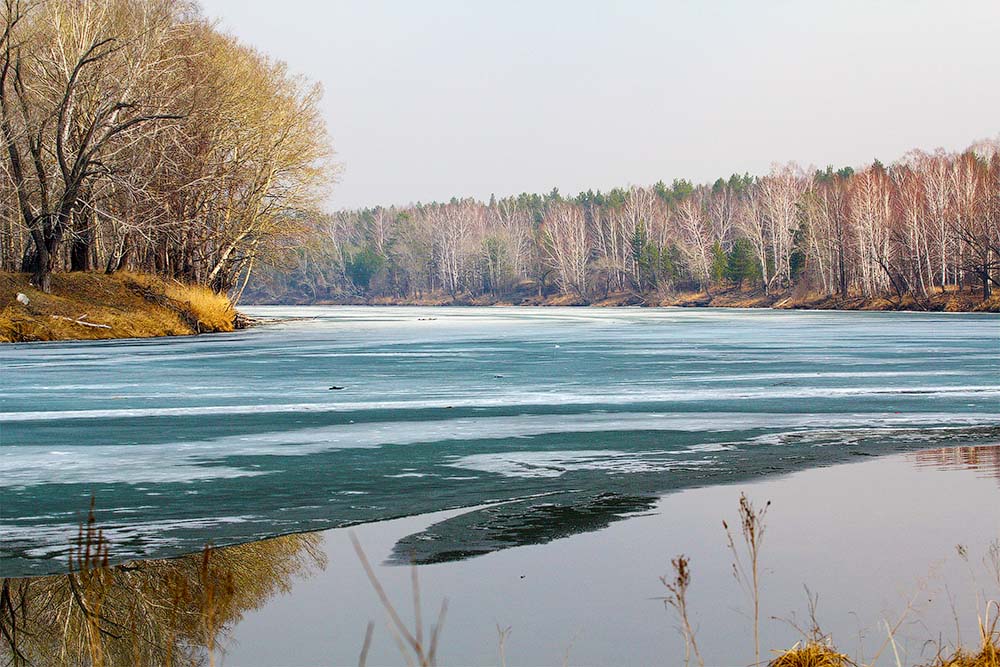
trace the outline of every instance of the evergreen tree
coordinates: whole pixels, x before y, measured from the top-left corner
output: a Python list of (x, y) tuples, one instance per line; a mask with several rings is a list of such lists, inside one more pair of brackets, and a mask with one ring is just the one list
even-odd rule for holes
[(739, 238), (734, 243), (726, 258), (725, 278), (742, 288), (744, 281), (760, 279), (760, 268), (755, 258), (754, 252), (750, 243), (747, 239)]
[(720, 283), (727, 277), (728, 263), (728, 257), (717, 240), (712, 247), (712, 261), (710, 269), (710, 280), (715, 283)]
[(366, 247), (355, 253), (347, 255), (345, 259), (345, 271), (348, 277), (357, 288), (365, 291), (369, 289), (372, 278), (379, 272), (385, 263), (385, 259), (370, 247)]

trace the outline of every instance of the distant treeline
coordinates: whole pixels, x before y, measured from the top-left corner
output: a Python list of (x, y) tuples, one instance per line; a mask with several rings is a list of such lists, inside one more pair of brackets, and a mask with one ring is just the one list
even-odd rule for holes
[(188, 0), (0, 0), (0, 241), (0, 270), (32, 272), (34, 283), (48, 292), (52, 271), (135, 269), (208, 285), (218, 291), (230, 291), (247, 276), (256, 259), (269, 256), (321, 198), (332, 171), (328, 141), (318, 107), (320, 89), (289, 73), (285, 66), (221, 33)]
[(867, 167), (807, 171), (795, 164), (776, 166), (765, 176), (736, 175), (701, 186), (685, 180), (565, 197), (555, 190), (546, 195), (526, 194), (483, 202), (469, 199), (430, 204), (346, 211), (316, 220), (317, 242), (297, 250), (279, 268), (268, 271), (253, 285), (252, 298), (259, 301), (303, 301), (387, 297), (403, 301), (435, 295), (460, 296), (562, 293), (586, 302), (623, 292), (645, 294), (675, 290), (709, 290), (742, 286), (772, 293), (803, 285), (814, 293), (837, 296), (908, 296), (919, 299), (941, 289), (975, 288), (987, 299), (1000, 278), (1000, 140), (980, 142), (962, 153), (912, 151), (890, 167), (877, 162)]

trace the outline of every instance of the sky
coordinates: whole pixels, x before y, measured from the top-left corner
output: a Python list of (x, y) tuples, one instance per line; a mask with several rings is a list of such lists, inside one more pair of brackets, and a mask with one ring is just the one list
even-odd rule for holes
[(342, 171), (327, 203), (329, 210), (544, 191), (557, 187), (563, 194), (685, 178), (698, 183), (735, 173), (765, 174), (773, 163), (794, 160), (804, 165), (861, 166), (877, 158), (888, 164), (912, 148), (960, 150), (980, 138), (1000, 137), (1000, 0), (714, 0), (608, 1), (568, 0), (481, 2), (453, 0), (200, 0), (206, 16), (218, 19), (221, 28), (324, 86), (323, 110)]

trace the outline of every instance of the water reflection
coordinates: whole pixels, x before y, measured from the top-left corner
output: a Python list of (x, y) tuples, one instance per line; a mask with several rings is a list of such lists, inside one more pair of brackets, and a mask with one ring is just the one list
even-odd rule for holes
[(994, 478), (1000, 483), (1000, 445), (983, 445), (981, 446), (965, 446), (931, 449), (917, 452), (912, 455), (913, 459), (919, 467), (935, 467), (951, 470), (959, 470), (963, 469), (981, 471)]
[(434, 524), (422, 531), (400, 538), (387, 562), (394, 564), (413, 564), (423, 565), (461, 560), (513, 547), (543, 544), (579, 533), (596, 531), (607, 527), (612, 523), (651, 509), (656, 505), (657, 497), (629, 496), (607, 493), (592, 495), (578, 493), (544, 498), (545, 502), (530, 501), (510, 502), (464, 513)]
[[(663, 555), (683, 551), (698, 558), (703, 608), (728, 608), (730, 561), (717, 542), (718, 519), (733, 507), (735, 486), (711, 485), (697, 492), (675, 494), (655, 505), (650, 496), (576, 493), (496, 505), (422, 523), (417, 517), (400, 521), (405, 530), (363, 526), (370, 554), (390, 554), (387, 562), (449, 563), (420, 570), (427, 590), (446, 591), (466, 616), (451, 619), (445, 648), (469, 663), (481, 662), (478, 650), (491, 647), (496, 617), (519, 623), (518, 645), (541, 663), (554, 637), (567, 628), (595, 622), (579, 610), (596, 609), (602, 623), (618, 614), (614, 627), (621, 636), (615, 646), (581, 641), (579, 651), (598, 657), (628, 644), (637, 664), (649, 664), (662, 647), (641, 633), (650, 625), (649, 586), (663, 570)], [(293, 579), (325, 567), (327, 554), (346, 541), (346, 531), (290, 535), (169, 560), (141, 561), (106, 568), (107, 547), (91, 523), (81, 535), (70, 574), (31, 578), (3, 578), (0, 593), (0, 664), (201, 664), (220, 652), (216, 645), (250, 612), (291, 587)], [(988, 505), (993, 481), (968, 485), (967, 475), (928, 476), (915, 472), (911, 466), (970, 470), (1000, 482), (1000, 445), (933, 449), (873, 461), (870, 467), (847, 466), (757, 483), (756, 493), (789, 510), (774, 520), (769, 585), (778, 610), (798, 597), (803, 582), (887, 580), (883, 587), (850, 586), (851, 597), (832, 584), (822, 591), (832, 619), (853, 618), (858, 609), (878, 614), (885, 592), (907, 583), (901, 573), (924, 572), (931, 557), (926, 543), (904, 522), (884, 519), (917, 513), (943, 550), (960, 541), (978, 554), (978, 537), (995, 535), (996, 521), (988, 513), (960, 525), (953, 520), (954, 507)], [(293, 655), (302, 662), (346, 662), (360, 641), (361, 626), (353, 622), (381, 615), (366, 581), (347, 546), (337, 570), (298, 589), (290, 601), (299, 617), (318, 619), (331, 631), (307, 642), (300, 636), (307, 624), (292, 620), (285, 607), (264, 609), (239, 638), (248, 648), (232, 664), (274, 664), (279, 660), (255, 654), (271, 643), (282, 660)], [(843, 544), (875, 544), (881, 560), (844, 558)], [(405, 596), (409, 582), (406, 569), (379, 568), (386, 582), (402, 581), (391, 593)], [(706, 635), (723, 636), (741, 621), (722, 616), (716, 621), (703, 619)], [(830, 517), (826, 530), (803, 545), (800, 536), (814, 530), (816, 516)], [(737, 646), (719, 642), (720, 659), (738, 658)], [(600, 582), (599, 597), (582, 591), (578, 581)], [(768, 645), (785, 646), (789, 638), (771, 628)], [(946, 627), (950, 617), (927, 616), (928, 627)], [(834, 627), (840, 637), (857, 629), (846, 622)], [(601, 530), (605, 533), (573, 541), (562, 538)], [(508, 549), (515, 546), (551, 543), (543, 549)], [(503, 551), (491, 560), (470, 557)], [(332, 604), (335, 599), (352, 600), (350, 606)], [(840, 503), (837, 513), (828, 512), (832, 502)], [(843, 499), (844, 487), (856, 491)], [(866, 616), (865, 628), (877, 623)]]
[[(549, 494), (542, 497), (503, 503), (463, 513), (434, 524), (421, 531), (401, 538), (394, 547), (386, 563), (423, 565), (461, 560), (513, 547), (543, 544), (575, 534), (601, 530), (613, 523), (649, 510), (656, 504), (657, 495), (576, 492)], [(922, 450), (911, 454), (910, 458), (917, 466), (980, 471), (1000, 482), (1000, 445), (959, 446)], [(769, 472), (787, 472), (790, 458), (786, 452), (785, 461), (771, 468)], [(744, 473), (754, 462), (745, 461), (743, 467)], [(675, 485), (684, 485), (675, 475)]]
[(293, 577), (308, 574), (327, 565), (319, 533), (289, 535), (231, 547), (214, 549), (175, 559), (131, 562), (109, 567), (107, 563), (107, 546), (92, 520), (82, 532), (67, 574), (25, 578), (3, 578), (0, 594), (0, 658), (5, 665), (107, 665), (130, 664), (199, 665), (210, 661), (219, 642), (247, 611), (259, 608), (276, 593), (290, 591)]

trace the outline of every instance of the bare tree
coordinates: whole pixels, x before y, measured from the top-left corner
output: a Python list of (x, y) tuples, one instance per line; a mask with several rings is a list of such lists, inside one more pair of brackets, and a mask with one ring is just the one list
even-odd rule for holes
[(551, 206), (544, 219), (545, 245), (548, 260), (557, 273), (560, 286), (565, 293), (574, 293), (581, 297), (585, 297), (587, 293), (587, 265), (590, 254), (585, 217), (580, 207), (567, 203), (559, 203)]
[[(144, 133), (153, 131), (164, 121), (181, 119), (169, 100), (161, 97), (150, 77), (171, 64), (162, 59), (161, 47), (176, 24), (176, 3), (127, 3), (121, 0), (101, 0), (84, 4), (57, 0), (31, 5), (16, 0), (5, 0), (5, 21), (0, 42), (0, 124), (20, 212), (34, 246), (26, 265), (33, 271), (33, 280), (44, 291), (50, 291), (50, 277), (63, 242), (73, 228), (73, 219), (93, 182), (99, 178), (110, 178), (126, 168), (129, 150)], [(86, 224), (77, 227), (77, 232), (85, 232)]]
[(768, 283), (775, 282), (784, 287), (790, 285), (792, 279), (791, 270), (791, 260), (795, 235), (799, 225), (799, 203), (808, 183), (802, 173), (802, 169), (793, 163), (785, 165), (773, 167), (770, 174), (759, 180), (759, 190), (760, 204), (767, 219), (767, 237), (770, 248), (770, 255), (774, 264), (774, 271)]
[(682, 243), (681, 247), (692, 270), (693, 276), (701, 285), (708, 287), (711, 279), (712, 251), (715, 239), (709, 217), (704, 194), (700, 192), (695, 195), (688, 197), (678, 206), (676, 218), (681, 235)]

